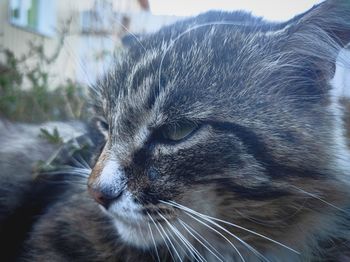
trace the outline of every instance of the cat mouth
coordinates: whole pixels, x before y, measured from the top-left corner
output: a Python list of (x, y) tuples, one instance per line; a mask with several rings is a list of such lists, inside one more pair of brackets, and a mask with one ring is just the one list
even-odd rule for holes
[(114, 225), (119, 235), (121, 240), (128, 245), (143, 249), (147, 249), (164, 241), (164, 236), (163, 234), (169, 230), (169, 226), (175, 221), (175, 216), (162, 215), (161, 213), (152, 215), (148, 213), (148, 209), (143, 209), (138, 211), (132, 210), (125, 210), (122, 212), (117, 212), (113, 209), (113, 205), (108, 209), (101, 207), (105, 213), (106, 213), (112, 218), (112, 222)]
[(134, 200), (134, 199), (130, 193), (126, 192), (120, 199), (109, 202), (108, 206), (104, 205), (99, 205), (102, 211), (112, 217), (126, 224), (155, 223), (165, 224), (172, 221), (176, 218), (176, 214), (173, 209), (170, 209), (161, 205), (143, 205)]
[(127, 224), (132, 224), (149, 223), (153, 224), (155, 223), (162, 224), (166, 224), (175, 220), (176, 218), (176, 214), (172, 210), (160, 208), (142, 208), (139, 210), (124, 208), (116, 207), (114, 208), (112, 204), (111, 207), (107, 208), (100, 206), (103, 211), (114, 218), (119, 220)]
[(144, 249), (151, 248), (154, 244), (162, 243), (164, 231), (169, 230), (168, 227), (176, 221), (176, 213), (172, 210), (168, 208), (156, 205), (144, 206), (134, 201), (130, 193), (126, 193), (119, 199), (110, 203), (108, 207), (100, 205), (100, 209), (112, 219), (112, 222), (116, 229), (122, 241), (127, 244), (133, 246)]

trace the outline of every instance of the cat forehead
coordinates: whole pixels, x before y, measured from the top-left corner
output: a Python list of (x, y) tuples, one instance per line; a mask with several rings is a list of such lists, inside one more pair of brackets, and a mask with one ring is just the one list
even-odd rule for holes
[[(212, 27), (203, 29), (199, 34), (192, 34), (184, 35), (172, 41), (160, 41), (154, 46), (141, 44), (133, 49), (126, 57), (125, 61), (113, 73), (115, 84), (113, 92), (117, 93), (122, 99), (118, 101), (123, 105), (128, 106), (123, 100), (139, 104), (158, 102), (163, 99), (164, 105), (182, 100), (182, 104), (192, 103), (191, 98), (199, 100), (204, 99), (209, 95), (216, 94), (221, 91), (226, 92), (223, 87), (229, 87), (236, 86), (238, 91), (242, 81), (256, 71), (253, 63), (260, 63), (261, 58), (271, 50), (271, 45), (257, 44), (259, 41), (266, 42), (268, 37), (261, 33), (247, 34), (243, 36), (241, 32), (234, 35)], [(148, 42), (156, 43), (157, 41), (152, 38)], [(107, 85), (106, 89), (111, 90)]]
[(247, 26), (232, 24), (212, 24), (201, 21), (199, 16), (192, 21), (173, 25), (137, 41), (111, 71), (102, 82), (102, 95), (106, 102), (107, 114), (112, 117), (114, 122), (129, 122), (131, 117), (135, 123), (144, 123), (146, 118), (153, 123), (160, 123), (168, 120), (175, 121), (182, 118), (208, 119), (212, 116), (216, 117), (232, 115), (236, 108), (242, 115), (242, 110), (246, 109), (254, 113), (254, 105), (268, 103), (262, 99), (278, 96), (284, 92), (273, 92), (273, 88), (280, 88), (283, 83), (277, 79), (294, 79), (300, 72), (295, 72), (297, 67), (289, 66), (286, 71), (284, 65), (288, 65), (288, 52), (284, 53), (280, 50), (286, 38), (281, 26), (254, 21), (253, 25)]

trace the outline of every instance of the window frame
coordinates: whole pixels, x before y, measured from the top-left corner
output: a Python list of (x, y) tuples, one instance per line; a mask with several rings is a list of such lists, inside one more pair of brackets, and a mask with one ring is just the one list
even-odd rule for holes
[[(56, 5), (55, 0), (9, 0), (8, 11), (8, 22), (13, 26), (20, 29), (36, 34), (47, 37), (54, 37), (56, 34), (55, 30), (56, 26)], [(24, 13), (30, 9), (26, 9), (24, 1), (28, 1), (32, 5), (33, 2), (36, 2), (37, 9), (35, 13), (36, 13), (36, 18), (35, 25), (31, 26), (28, 15), (25, 16)], [(13, 14), (15, 9), (12, 7), (16, 4), (13, 2), (19, 2), (19, 13), (17, 18)]]

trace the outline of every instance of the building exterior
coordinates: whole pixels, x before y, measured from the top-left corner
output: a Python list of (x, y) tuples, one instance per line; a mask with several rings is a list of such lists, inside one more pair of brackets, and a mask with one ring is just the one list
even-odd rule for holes
[[(35, 46), (42, 46), (45, 57), (49, 59), (55, 58), (53, 62), (47, 63), (47, 70), (53, 88), (68, 79), (88, 84), (93, 83), (98, 75), (100, 75), (107, 65), (113, 53), (122, 48), (121, 38), (130, 31), (131, 19), (136, 19), (140, 13), (149, 13), (149, 5), (147, 0), (86, 0), (82, 1), (60, 0), (2, 0), (0, 4), (0, 48), (11, 50), (19, 58), (30, 53)], [(38, 62), (38, 57), (34, 56), (25, 62), (26, 69)], [(5, 58), (0, 56), (0, 63)]]

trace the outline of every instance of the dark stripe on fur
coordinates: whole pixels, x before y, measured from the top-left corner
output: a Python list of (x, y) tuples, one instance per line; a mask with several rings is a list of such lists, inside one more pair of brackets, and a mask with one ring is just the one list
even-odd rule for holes
[(255, 132), (248, 128), (234, 123), (226, 122), (210, 122), (213, 128), (224, 132), (228, 132), (232, 133), (238, 137), (242, 141), (246, 147), (249, 154), (253, 156), (266, 170), (266, 174), (275, 179), (283, 178), (287, 176), (291, 176), (312, 177), (322, 179), (324, 176), (312, 170), (307, 170), (297, 169), (289, 167), (283, 163), (277, 163), (274, 158), (270, 153), (268, 148), (263, 141)]
[(286, 196), (290, 194), (289, 192), (279, 189), (275, 188), (268, 184), (264, 184), (254, 187), (247, 187), (237, 184), (233, 181), (234, 177), (230, 178), (224, 178), (206, 179), (198, 181), (201, 184), (211, 184), (215, 183), (217, 188), (218, 192), (232, 192), (238, 195), (242, 199), (260, 201), (264, 201), (270, 199), (274, 199)]

